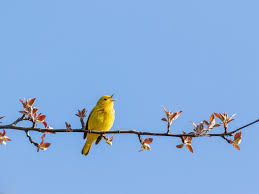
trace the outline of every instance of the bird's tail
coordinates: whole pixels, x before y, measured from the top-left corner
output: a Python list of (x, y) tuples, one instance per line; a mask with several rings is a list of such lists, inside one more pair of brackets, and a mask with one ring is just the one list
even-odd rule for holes
[(81, 153), (84, 155), (87, 155), (88, 154), (93, 143), (97, 138), (99, 136), (95, 134), (87, 134), (87, 140), (83, 148)]

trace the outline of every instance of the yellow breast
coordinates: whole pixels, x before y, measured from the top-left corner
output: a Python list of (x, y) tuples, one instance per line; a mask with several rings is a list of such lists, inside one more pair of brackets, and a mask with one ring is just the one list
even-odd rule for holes
[(115, 112), (113, 108), (113, 107), (106, 109), (108, 108), (101, 108), (95, 107), (92, 112), (89, 119), (88, 123), (88, 127), (90, 130), (105, 131), (109, 131), (112, 126), (114, 122), (115, 118)]

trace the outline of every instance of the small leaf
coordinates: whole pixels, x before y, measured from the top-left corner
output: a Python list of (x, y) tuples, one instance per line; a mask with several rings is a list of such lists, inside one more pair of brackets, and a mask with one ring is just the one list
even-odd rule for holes
[(241, 137), (242, 133), (240, 132), (238, 133), (236, 133), (234, 137), (233, 144), (237, 144), (237, 145), (241, 143)]
[(166, 118), (162, 118), (161, 120), (167, 122), (167, 119)]
[(187, 147), (189, 151), (193, 153), (193, 150), (191, 145), (186, 145), (186, 147)]
[(45, 120), (46, 116), (47, 115), (43, 115), (40, 113), (37, 117), (36, 122), (43, 122)]
[(35, 107), (33, 107), (32, 112), (32, 114), (35, 114), (39, 109)]
[(24, 108), (26, 108), (26, 104), (20, 99), (19, 100), (22, 104)]
[(46, 122), (44, 120), (43, 124), (46, 129), (48, 126)]
[(143, 143), (142, 146), (144, 150), (151, 150), (151, 148), (149, 144), (145, 143)]
[(235, 119), (229, 119), (231, 120), (227, 120), (227, 124), (233, 121)]
[(223, 118), (222, 114), (218, 113), (214, 113), (214, 115), (222, 121), (224, 121), (224, 116)]
[(50, 143), (44, 143), (46, 142), (42, 143), (39, 145), (39, 148), (43, 150), (44, 151), (52, 144)]
[(152, 143), (153, 139), (154, 138), (148, 138), (144, 140), (144, 143), (148, 144)]
[(184, 144), (180, 144), (175, 146), (178, 148), (183, 148)]
[(108, 140), (106, 140), (106, 143), (110, 145), (111, 147), (112, 145), (112, 140), (111, 142), (108, 138)]
[(234, 139), (242, 138), (241, 137), (242, 133), (240, 132), (239, 132), (235, 134)]
[(231, 144), (238, 150), (240, 150), (240, 147), (236, 144)]
[(211, 114), (210, 118), (209, 119), (209, 123), (213, 123), (212, 122), (215, 118), (214, 114)]
[(71, 132), (72, 130), (71, 125), (66, 122), (65, 123), (66, 127), (66, 131), (67, 131)]
[[(208, 121), (205, 120), (202, 122), (208, 126), (210, 125)], [(202, 123), (201, 122), (201, 124), (202, 124)]]
[(7, 137), (8, 136), (3, 136), (5, 135), (5, 131), (2, 133), (0, 133), (0, 144), (2, 144), (6, 145), (6, 141), (10, 141), (12, 140)]
[(27, 106), (32, 106), (34, 103), (36, 99), (37, 98), (31, 98), (33, 99), (28, 99), (27, 104), (29, 105)]
[(3, 128), (3, 134), (2, 132), (1, 136), (5, 136), (6, 132)]
[(197, 126), (193, 121), (192, 124), (195, 129)]
[[(114, 137), (114, 134), (112, 137), (108, 137), (108, 138), (104, 136), (103, 136), (106, 141), (106, 143), (110, 145), (111, 146), (112, 146), (112, 142)], [(97, 137), (101, 139), (99, 141), (101, 140), (102, 136)], [(96, 144), (100, 143), (98, 142), (96, 142)]]
[(42, 141), (44, 141), (44, 139), (46, 136), (45, 132), (41, 137)]
[(172, 113), (170, 116), (170, 120), (175, 120), (181, 115), (182, 111), (177, 111), (179, 112)]
[(0, 132), (0, 137), (1, 137), (5, 136), (6, 132), (3, 128), (3, 133)]
[(164, 106), (163, 105), (163, 109), (167, 117), (169, 116), (169, 112), (166, 110)]
[(11, 139), (5, 136), (3, 137), (3, 141), (11, 141)]
[(80, 110), (79, 109), (77, 114), (75, 114), (75, 115), (83, 119), (85, 116), (86, 118), (86, 110), (85, 107), (82, 111)]

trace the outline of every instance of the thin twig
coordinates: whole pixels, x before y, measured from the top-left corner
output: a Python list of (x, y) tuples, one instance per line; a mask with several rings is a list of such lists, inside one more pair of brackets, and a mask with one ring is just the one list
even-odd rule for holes
[(140, 134), (138, 134), (138, 137), (140, 144), (143, 144), (143, 141)]
[(80, 122), (81, 122), (82, 129), (85, 129), (85, 125), (84, 120), (83, 118), (80, 118)]
[[(38, 149), (39, 145), (37, 142), (33, 141), (29, 133), (29, 129), (25, 130), (26, 135), (28, 138), (31, 144), (32, 144), (36, 147), (37, 147)], [(36, 122), (32, 122), (32, 128), (33, 130), (36, 126)]]
[(242, 129), (254, 124), (258, 122), (259, 122), (259, 119), (256, 120), (241, 127), (240, 127), (237, 129), (229, 133), (231, 135), (237, 132), (238, 131), (242, 130)]
[(15, 125), (13, 126), (17, 125), (17, 124), (25, 119), (25, 114), (23, 114), (23, 115), (13, 122), (11, 125)]
[(37, 147), (38, 149), (39, 145), (37, 142), (33, 141), (30, 135), (28, 130), (24, 132), (26, 133), (26, 135), (28, 138), (31, 144), (32, 144), (36, 147)]
[(167, 130), (167, 134), (171, 133), (170, 132), (171, 125), (169, 121), (168, 120)]
[(227, 128), (224, 124), (224, 130), (225, 134), (229, 133), (227, 132)]
[(231, 143), (231, 141), (224, 136), (220, 136), (229, 143)]

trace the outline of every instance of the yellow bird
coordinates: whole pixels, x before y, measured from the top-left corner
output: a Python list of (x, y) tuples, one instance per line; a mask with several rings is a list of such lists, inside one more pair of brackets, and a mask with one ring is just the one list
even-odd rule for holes
[[(88, 118), (86, 125), (86, 130), (105, 131), (109, 131), (113, 124), (115, 119), (115, 111), (113, 107), (114, 103), (114, 100), (112, 99), (113, 95), (112, 96), (104, 95), (98, 101), (96, 105), (92, 110)], [(84, 133), (84, 140), (87, 136), (87, 140), (83, 148), (81, 153), (84, 155), (88, 154), (92, 145), (95, 140), (97, 145), (102, 138), (100, 135), (91, 133)]]

